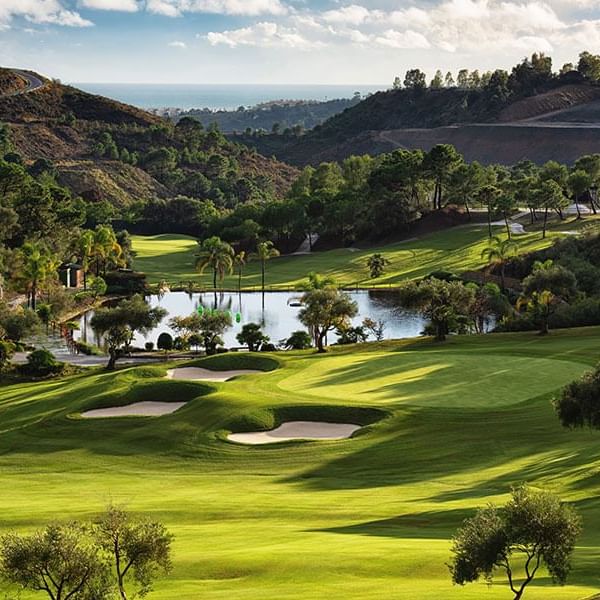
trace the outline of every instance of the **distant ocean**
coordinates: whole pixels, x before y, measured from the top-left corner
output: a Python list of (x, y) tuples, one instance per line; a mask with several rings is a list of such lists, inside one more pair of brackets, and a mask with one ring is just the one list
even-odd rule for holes
[(88, 83), (73, 83), (72, 85), (88, 92), (105, 96), (142, 108), (163, 108), (168, 107), (184, 109), (197, 108), (223, 109), (230, 110), (243, 106), (248, 107), (264, 102), (283, 99), (290, 100), (313, 100), (322, 101), (343, 98), (351, 98), (356, 91), (364, 95), (384, 89), (388, 86), (357, 85), (237, 85), (181, 84), (177, 85)]

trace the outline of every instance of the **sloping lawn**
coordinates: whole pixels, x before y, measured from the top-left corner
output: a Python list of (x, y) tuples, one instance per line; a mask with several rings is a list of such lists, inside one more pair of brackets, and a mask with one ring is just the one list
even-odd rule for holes
[[(512, 485), (524, 482), (549, 489), (576, 505), (584, 517), (584, 534), (577, 548), (568, 586), (553, 588), (544, 572), (524, 595), (531, 600), (583, 600), (600, 590), (600, 516), (598, 468), (600, 457), (600, 433), (562, 430), (548, 401), (556, 390), (598, 361), (600, 328), (584, 328), (539, 336), (526, 333), (451, 338), (446, 344), (414, 340), (338, 348), (323, 357), (310, 352), (272, 354), (275, 364), (246, 354), (244, 368), (273, 369), (226, 382), (206, 384), (164, 380), (165, 368), (130, 368), (108, 374), (98, 370), (61, 380), (0, 387), (0, 475), (2, 484), (0, 534), (10, 530), (28, 531), (53, 519), (91, 518), (110, 501), (123, 503), (131, 511), (163, 520), (174, 533), (174, 569), (168, 577), (161, 578), (149, 598), (176, 600), (184, 598), (260, 600), (341, 598), (353, 600), (395, 598), (414, 600), (501, 600), (511, 596), (500, 580), (496, 585), (452, 586), (446, 566), (452, 532), (479, 506), (504, 500)], [(359, 407), (387, 415), (347, 441), (301, 442), (251, 448), (222, 440), (233, 423), (267, 423), (272, 411), (316, 419), (327, 413), (350, 418)], [(81, 420), (80, 411), (121, 403), (125, 400), (186, 400), (188, 405), (165, 417)], [(205, 366), (231, 368), (238, 359), (218, 359)], [(24, 594), (23, 600), (44, 597)]]

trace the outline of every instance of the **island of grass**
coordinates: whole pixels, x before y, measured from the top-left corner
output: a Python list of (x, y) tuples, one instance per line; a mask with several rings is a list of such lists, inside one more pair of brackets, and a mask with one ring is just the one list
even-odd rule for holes
[[(396, 597), (414, 600), (501, 600), (507, 596), (504, 585), (475, 584), (462, 589), (451, 584), (447, 569), (451, 535), (477, 507), (506, 501), (511, 486), (522, 482), (554, 492), (580, 510), (585, 526), (573, 558), (573, 569), (566, 587), (551, 587), (550, 577), (543, 572), (526, 592), (529, 600), (582, 600), (598, 592), (597, 558), (600, 553), (600, 506), (592, 500), (598, 493), (597, 468), (600, 452), (596, 433), (563, 430), (549, 402), (558, 389), (598, 362), (600, 327), (558, 331), (542, 337), (532, 333), (452, 337), (444, 345), (425, 339), (341, 347), (322, 357), (306, 351), (256, 356), (277, 362), (277, 369), (215, 385), (165, 379), (166, 367), (123, 368), (112, 373), (94, 370), (62, 379), (2, 387), (0, 395), (0, 469), (3, 485), (1, 534), (9, 530), (29, 531), (50, 521), (94, 517), (110, 501), (126, 504), (129, 511), (161, 520), (174, 533), (172, 574), (158, 581), (152, 596), (158, 600), (235, 597), (244, 599), (341, 597), (356, 600)], [(250, 446), (226, 442), (225, 432), (271, 428), (282, 420), (331, 420), (363, 425), (350, 439)], [(160, 418), (79, 419), (71, 417), (86, 410), (148, 399), (187, 401), (184, 407)], [(233, 354), (208, 359), (228, 368), (241, 358)], [(367, 411), (375, 417), (369, 424), (352, 411)]]

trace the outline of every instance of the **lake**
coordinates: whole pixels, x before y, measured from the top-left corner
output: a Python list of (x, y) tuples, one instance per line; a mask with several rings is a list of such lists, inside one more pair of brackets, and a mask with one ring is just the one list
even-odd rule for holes
[[(160, 306), (166, 309), (169, 314), (158, 327), (147, 336), (137, 335), (133, 344), (142, 348), (147, 340), (155, 343), (161, 332), (168, 332), (175, 337), (174, 333), (168, 326), (168, 321), (171, 317), (191, 315), (201, 304), (204, 308), (231, 311), (234, 316), (234, 326), (224, 334), (225, 347), (240, 346), (235, 337), (246, 323), (260, 323), (273, 343), (286, 338), (294, 331), (304, 328), (298, 319), (299, 308), (289, 304), (300, 297), (301, 292), (266, 292), (264, 302), (264, 312), (262, 306), (262, 296), (261, 292), (245, 293), (203, 293), (169, 292), (161, 297), (152, 295), (147, 299), (152, 306)], [(352, 322), (357, 325), (366, 317), (376, 320), (383, 320), (386, 324), (385, 339), (408, 338), (418, 336), (423, 329), (425, 322), (416, 312), (401, 308), (396, 293), (388, 291), (359, 291), (348, 293), (358, 304), (359, 314)], [(76, 340), (81, 338), (95, 344), (96, 338), (89, 324), (93, 313), (89, 313), (81, 317), (80, 331), (75, 333)], [(235, 322), (236, 313), (240, 313), (240, 323)], [(332, 334), (329, 339), (330, 343), (337, 337)]]

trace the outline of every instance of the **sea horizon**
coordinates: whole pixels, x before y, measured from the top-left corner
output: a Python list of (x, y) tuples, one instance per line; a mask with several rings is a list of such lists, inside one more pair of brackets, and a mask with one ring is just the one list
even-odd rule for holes
[(390, 87), (385, 85), (353, 84), (169, 84), (138, 83), (134, 84), (122, 83), (82, 83), (74, 82), (70, 84), (87, 92), (104, 96), (145, 109), (174, 108), (185, 110), (207, 108), (213, 110), (234, 110), (241, 106), (250, 107), (261, 103), (279, 100), (301, 100), (324, 101), (351, 97), (357, 92), (364, 96)]

